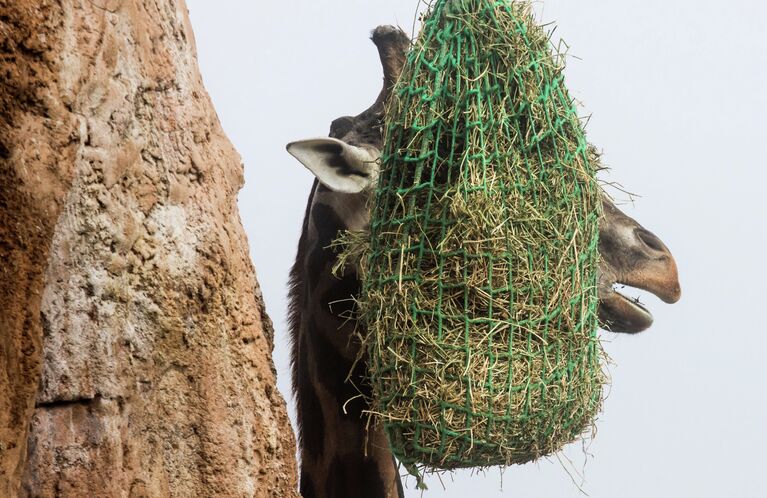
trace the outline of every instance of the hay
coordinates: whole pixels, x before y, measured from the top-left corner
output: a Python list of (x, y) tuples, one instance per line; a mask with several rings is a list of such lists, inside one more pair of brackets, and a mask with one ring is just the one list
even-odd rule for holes
[(395, 455), (405, 464), (444, 469), (524, 463), (559, 450), (590, 428), (602, 402), (603, 354), (597, 335), (598, 222), (601, 206), (593, 162), (576, 109), (563, 84), (563, 58), (553, 55), (548, 33), (535, 23), (528, 1), (439, 0), (427, 16), (423, 31), (410, 55), (387, 111), (382, 169), (373, 206), (370, 237), (347, 236), (344, 258), (358, 259), (363, 280), (359, 309), (367, 330), (366, 342), (374, 412), (385, 429)]

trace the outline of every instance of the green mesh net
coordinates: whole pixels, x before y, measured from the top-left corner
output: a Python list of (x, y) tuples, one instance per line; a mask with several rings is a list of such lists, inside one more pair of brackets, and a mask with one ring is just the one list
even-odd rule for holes
[(371, 232), (362, 251), (363, 291), (359, 308), (368, 329), (367, 348), (370, 377), (374, 395), (373, 410), (385, 428), (394, 453), (403, 463), (443, 469), (523, 463), (557, 451), (589, 430), (602, 403), (603, 352), (597, 336), (597, 251), (601, 196), (595, 175), (596, 163), (588, 145), (575, 106), (563, 83), (563, 58), (555, 54), (547, 31), (535, 23), (529, 1), (439, 0), (433, 5), (388, 107), (382, 167), (372, 213)]

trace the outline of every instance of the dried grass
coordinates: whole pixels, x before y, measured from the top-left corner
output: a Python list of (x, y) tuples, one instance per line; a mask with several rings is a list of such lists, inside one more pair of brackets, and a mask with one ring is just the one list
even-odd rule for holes
[(382, 170), (372, 212), (371, 234), (347, 234), (338, 242), (347, 248), (340, 263), (356, 262), (365, 284), (358, 308), (366, 327), (365, 340), (376, 419), (384, 426), (396, 456), (406, 465), (442, 469), (524, 463), (557, 451), (589, 430), (600, 408), (605, 377), (602, 370), (603, 352), (597, 337), (597, 239), (601, 202), (595, 175), (597, 164), (562, 80), (563, 59), (553, 54), (548, 33), (535, 23), (528, 1), (450, 0), (435, 3), (388, 108)]

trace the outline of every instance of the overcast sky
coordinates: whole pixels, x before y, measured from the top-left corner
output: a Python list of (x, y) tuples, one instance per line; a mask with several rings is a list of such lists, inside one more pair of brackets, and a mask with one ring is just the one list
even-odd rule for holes
[[(570, 476), (593, 498), (761, 498), (767, 496), (764, 468), (767, 461), (767, 323), (762, 295), (767, 211), (763, 198), (767, 185), (767, 4), (756, 0), (550, 0), (539, 4), (543, 20), (557, 22), (556, 35), (570, 44), (572, 55), (566, 73), (569, 91), (583, 103), (583, 114), (593, 114), (586, 131), (591, 142), (602, 148), (611, 171), (604, 179), (619, 182), (642, 197), (623, 209), (668, 244), (679, 264), (683, 299), (672, 307), (641, 293), (656, 317), (655, 326), (639, 336), (603, 335), (612, 361), (612, 387), (587, 459), (580, 444), (567, 449), (569, 474), (557, 458), (485, 475), (458, 472), (451, 478), (430, 479), (425, 498), (479, 497), (562, 498), (583, 496)], [(247, 183), (240, 196), (241, 215), (277, 339), (275, 355), (279, 385), (290, 405), (286, 313), (286, 279), (293, 260), (312, 176), (283, 149), (292, 140), (325, 135), (333, 118), (360, 113), (373, 102), (381, 87), (381, 69), (368, 32), (378, 24), (398, 24), (410, 33), (418, 0), (188, 0), (203, 76), (224, 128), (244, 159)], [(419, 496), (410, 480), (406, 496)]]

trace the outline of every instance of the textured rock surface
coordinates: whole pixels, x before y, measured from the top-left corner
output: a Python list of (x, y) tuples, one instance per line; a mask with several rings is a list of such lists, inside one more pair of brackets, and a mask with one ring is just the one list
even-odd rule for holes
[(272, 331), (262, 303), (237, 211), (236, 196), (244, 180), (241, 161), (222, 131), (198, 72), (193, 37), (183, 0), (0, 0), (0, 351), (0, 496), (295, 496), (294, 442), (271, 362)]

